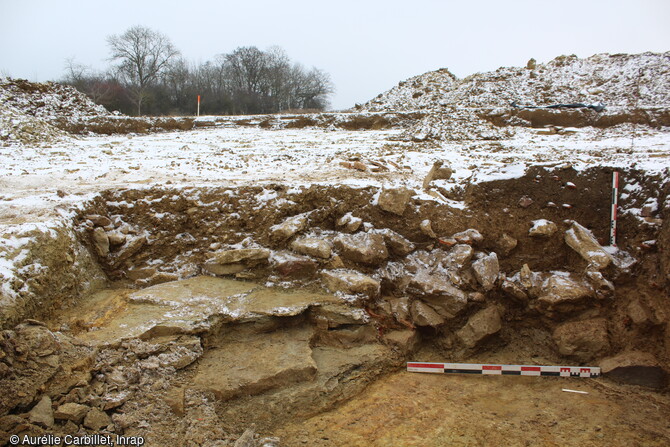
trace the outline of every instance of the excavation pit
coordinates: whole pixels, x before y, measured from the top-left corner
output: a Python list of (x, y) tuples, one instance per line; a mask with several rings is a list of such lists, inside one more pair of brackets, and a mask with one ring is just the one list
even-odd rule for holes
[[(621, 216), (618, 250), (607, 246), (610, 171), (536, 168), (520, 178), (480, 183), (442, 201), (411, 192), (401, 208), (384, 205), (385, 189), (375, 187), (262, 185), (237, 187), (114, 189), (99, 193), (77, 211), (67, 226), (37, 238), (24, 262), (47, 267), (23, 269), (27, 291), (21, 304), (3, 311), (4, 327), (34, 318), (4, 333), (17, 346), (32, 346), (27, 357), (3, 346), (17, 368), (0, 379), (10, 392), (1, 404), (7, 420), (31, 409), (43, 390), (48, 390), (55, 409), (69, 401), (102, 411), (109, 417), (108, 431), (146, 437), (154, 445), (234, 439), (253, 424), (260, 436), (280, 437), (280, 445), (391, 445), (400, 439), (403, 445), (488, 443), (468, 426), (484, 414), (499, 427), (496, 435), (523, 445), (533, 442), (522, 427), (532, 423), (546, 442), (577, 444), (616, 438), (625, 444), (662, 445), (670, 436), (660, 419), (670, 414), (665, 388), (668, 365), (667, 294), (660, 285), (668, 278), (668, 229), (658, 210), (648, 217), (625, 211)], [(552, 378), (515, 378), (427, 377), (402, 371), (406, 361), (538, 364), (596, 364), (615, 358), (613, 379), (585, 379), (577, 384)], [(669, 190), (660, 178), (629, 170), (621, 175), (634, 187), (621, 202), (625, 209), (642, 209), (651, 197), (664, 204)], [(638, 368), (655, 368), (655, 389), (617, 383), (634, 362)], [(575, 233), (602, 248), (602, 260), (573, 241)], [(589, 396), (566, 396), (559, 390), (567, 386), (587, 391)], [(75, 427), (57, 419), (46, 431), (70, 430)], [(609, 419), (587, 417), (606, 407)], [(24, 368), (31, 364), (44, 366), (39, 375)]]

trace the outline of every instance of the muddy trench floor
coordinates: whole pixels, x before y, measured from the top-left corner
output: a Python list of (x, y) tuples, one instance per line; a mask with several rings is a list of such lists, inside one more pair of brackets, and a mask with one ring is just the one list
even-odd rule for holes
[[(335, 409), (284, 426), (274, 432), (288, 446), (457, 446), (613, 446), (620, 447), (666, 446), (670, 441), (670, 396), (634, 386), (620, 385), (606, 379), (587, 379), (410, 373), (400, 369), (378, 380), (361, 394)], [(519, 357), (516, 351), (505, 349), (469, 358), (465, 361), (475, 363), (509, 363)], [(418, 358), (439, 361), (443, 358), (428, 346), (417, 354)], [(567, 392), (562, 389), (581, 391), (589, 394)]]

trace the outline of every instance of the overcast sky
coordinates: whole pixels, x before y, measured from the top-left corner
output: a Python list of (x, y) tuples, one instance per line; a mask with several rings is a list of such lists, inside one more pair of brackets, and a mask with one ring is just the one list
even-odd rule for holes
[(428, 0), (339, 0), (225, 1), (117, 0), (105, 2), (90, 0), (0, 0), (0, 75), (39, 81), (60, 79), (64, 73), (65, 59), (74, 58), (76, 62), (102, 69), (109, 66), (106, 36), (122, 33), (132, 25), (143, 25), (167, 34), (188, 61), (203, 62), (241, 46), (254, 45), (262, 49), (275, 45), (282, 46), (292, 60), (322, 69), (330, 74), (337, 89), (331, 103), (334, 109), (347, 108), (366, 101), (409, 77), (446, 66), (459, 78), (504, 66), (523, 66), (531, 56), (543, 63), (563, 54), (575, 54), (582, 57), (604, 52), (615, 53), (664, 52), (670, 50), (670, 0), (664, 0), (491, 0), (432, 1)]

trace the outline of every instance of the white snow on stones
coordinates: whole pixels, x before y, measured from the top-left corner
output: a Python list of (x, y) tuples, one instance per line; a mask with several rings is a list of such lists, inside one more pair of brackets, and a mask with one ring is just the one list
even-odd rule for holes
[(588, 305), (589, 301), (595, 299), (595, 294), (593, 289), (588, 283), (572, 274), (561, 272), (555, 272), (545, 280), (542, 286), (541, 294), (538, 298), (536, 304), (540, 312), (551, 318), (554, 318), (562, 314), (568, 314), (577, 310), (582, 309)]
[(268, 259), (271, 253), (269, 249), (263, 248), (241, 248), (239, 249), (222, 250), (213, 254), (212, 261), (223, 265), (251, 261), (263, 261)]
[(343, 231), (347, 233), (353, 233), (357, 231), (361, 226), (363, 222), (361, 218), (353, 216), (350, 211), (337, 220), (336, 225)]
[(380, 284), (377, 280), (356, 271), (348, 270), (339, 269), (321, 272), (321, 278), (327, 289), (334, 293), (355, 294), (361, 294), (371, 298), (379, 295), (380, 289)]
[(303, 213), (286, 219), (280, 224), (275, 225), (270, 228), (270, 238), (276, 241), (284, 241), (303, 231), (308, 227), (309, 221), (309, 213)]
[(472, 267), (474, 272), (475, 277), (479, 283), (484, 289), (486, 291), (493, 289), (499, 273), (499, 268), (498, 257), (494, 251), (489, 254), (481, 257), (472, 263)]
[(604, 250), (590, 231), (578, 223), (574, 221), (571, 226), (565, 233), (565, 242), (581, 256), (585, 260), (589, 263), (589, 267), (599, 270), (606, 268), (613, 260), (611, 255)]
[(532, 222), (532, 226), (529, 231), (529, 235), (535, 237), (549, 237), (553, 235), (558, 231), (558, 227), (555, 223), (545, 219), (539, 219)]
[(380, 234), (383, 236), (386, 245), (391, 254), (402, 257), (407, 255), (415, 249), (415, 245), (401, 235), (394, 231), (389, 229), (383, 229), (379, 230), (373, 230), (373, 233)]
[(324, 259), (330, 259), (332, 252), (332, 244), (324, 239), (313, 237), (305, 237), (294, 240), (290, 245), (291, 249), (299, 253)]
[(338, 235), (334, 240), (334, 245), (343, 257), (352, 261), (369, 265), (379, 265), (390, 256), (389, 254), (382, 234), (358, 233), (353, 235), (343, 234)]

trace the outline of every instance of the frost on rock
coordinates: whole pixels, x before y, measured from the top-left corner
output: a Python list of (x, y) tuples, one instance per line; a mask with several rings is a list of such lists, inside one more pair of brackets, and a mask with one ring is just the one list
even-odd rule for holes
[(529, 231), (529, 236), (540, 237), (547, 237), (551, 236), (557, 232), (558, 228), (556, 224), (552, 222), (545, 219), (539, 219), (532, 222), (532, 226)]
[(360, 228), (363, 223), (362, 219), (358, 217), (353, 216), (351, 212), (347, 213), (337, 220), (336, 224), (344, 231), (348, 233), (354, 233)]
[(295, 251), (306, 255), (313, 256), (324, 259), (330, 258), (332, 253), (332, 244), (328, 241), (314, 237), (305, 237), (294, 240), (291, 244), (291, 249)]
[(389, 254), (384, 240), (384, 236), (380, 234), (360, 233), (351, 235), (345, 234), (338, 235), (334, 240), (334, 246), (340, 252), (342, 256), (355, 262), (371, 265), (378, 265), (388, 258)]
[(361, 294), (370, 297), (374, 297), (378, 295), (380, 290), (380, 283), (371, 277), (355, 271), (345, 270), (334, 270), (330, 271), (322, 271), (321, 278), (326, 287), (333, 293), (341, 292), (347, 294)]
[(270, 235), (273, 240), (278, 241), (283, 241), (288, 239), (307, 228), (309, 223), (309, 213), (305, 213), (287, 218), (282, 223), (275, 225), (270, 228)]
[(593, 267), (598, 270), (602, 270), (612, 262), (612, 258), (610, 254), (606, 252), (598, 242), (590, 231), (576, 222), (573, 222), (571, 226), (565, 233), (565, 242), (580, 255), (585, 260)]
[(489, 255), (483, 256), (472, 263), (472, 267), (474, 272), (475, 277), (479, 283), (484, 289), (486, 291), (493, 289), (499, 273), (499, 267), (498, 258), (495, 252), (491, 252)]

